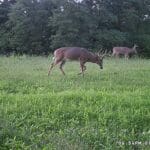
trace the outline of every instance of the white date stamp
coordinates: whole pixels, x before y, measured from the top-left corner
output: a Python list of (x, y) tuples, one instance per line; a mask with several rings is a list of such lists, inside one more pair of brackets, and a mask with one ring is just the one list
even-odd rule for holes
[(123, 141), (117, 141), (117, 143), (116, 141), (117, 145), (141, 145), (150, 146), (150, 141), (125, 141), (127, 142)]

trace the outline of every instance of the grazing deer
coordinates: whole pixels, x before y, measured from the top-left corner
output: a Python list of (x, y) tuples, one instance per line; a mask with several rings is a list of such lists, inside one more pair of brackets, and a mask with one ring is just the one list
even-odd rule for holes
[(137, 54), (136, 48), (138, 47), (135, 43), (133, 47), (134, 48), (122, 47), (114, 47), (113, 50), (113, 54), (111, 55), (119, 57), (119, 55), (123, 55), (126, 57), (124, 58), (129, 58), (129, 55), (132, 54)]
[(63, 75), (65, 75), (65, 72), (63, 70), (63, 65), (65, 64), (66, 60), (76, 60), (80, 62), (81, 72), (78, 74), (82, 74), (84, 77), (84, 72), (86, 69), (85, 63), (88, 62), (90, 62), (98, 64), (100, 67), (100, 69), (103, 69), (103, 59), (106, 53), (102, 55), (98, 54), (95, 54), (91, 52), (84, 48), (78, 47), (61, 47), (63, 48), (56, 49), (54, 52), (54, 58), (53, 56), (54, 61), (51, 65), (49, 69), (48, 75), (50, 75), (51, 69), (52, 71), (52, 68), (58, 64), (59, 64), (59, 67)]

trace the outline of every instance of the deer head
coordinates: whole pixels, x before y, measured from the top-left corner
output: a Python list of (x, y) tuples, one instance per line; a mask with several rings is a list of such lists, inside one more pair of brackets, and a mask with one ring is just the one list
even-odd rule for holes
[(97, 55), (98, 57), (98, 62), (97, 63), (100, 67), (100, 69), (103, 69), (103, 60), (105, 56), (110, 56), (107, 52), (107, 50), (104, 50), (103, 52), (102, 48), (98, 53)]
[(136, 54), (137, 54), (137, 50), (135, 49), (139, 46), (136, 44), (134, 44), (133, 49), (135, 53)]

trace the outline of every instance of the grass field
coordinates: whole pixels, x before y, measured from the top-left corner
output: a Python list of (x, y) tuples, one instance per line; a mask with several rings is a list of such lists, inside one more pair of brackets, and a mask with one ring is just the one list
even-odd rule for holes
[(104, 62), (104, 69), (100, 70), (96, 64), (87, 63), (87, 70), (84, 77), (76, 75), (79, 71), (79, 64), (75, 62), (66, 63), (64, 69), (67, 75), (63, 76), (58, 68), (54, 69), (50, 77), (47, 76), (48, 68), (51, 59), (42, 57), (30, 57), (26, 56), (18, 57), (10, 57), (8, 58), (0, 56), (0, 150), (11, 149), (16, 150), (20, 149), (67, 150), (98, 150), (137, 149), (150, 150), (150, 60), (142, 59), (132, 59), (128, 60), (120, 59), (106, 59)]

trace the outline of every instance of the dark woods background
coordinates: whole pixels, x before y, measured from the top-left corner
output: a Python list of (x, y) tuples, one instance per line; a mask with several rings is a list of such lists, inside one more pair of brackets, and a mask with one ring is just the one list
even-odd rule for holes
[(101, 48), (106, 48), (111, 51), (113, 46), (125, 46), (132, 47), (135, 42), (139, 47), (138, 52), (142, 55), (150, 57), (150, 0), (84, 0), (80, 1), (74, 0), (0, 0), (0, 54), (5, 54), (13, 52), (19, 54), (35, 54), (39, 55), (43, 54), (47, 54), (51, 52), (55, 49), (59, 47), (68, 46), (78, 46), (85, 47), (94, 51), (98, 50)]

